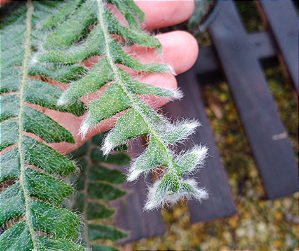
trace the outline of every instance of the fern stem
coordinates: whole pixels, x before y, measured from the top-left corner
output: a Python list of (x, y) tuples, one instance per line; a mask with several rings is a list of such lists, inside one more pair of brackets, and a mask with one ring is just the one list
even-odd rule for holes
[(31, 0), (28, 0), (27, 5), (26, 33), (25, 34), (25, 49), (24, 60), (22, 66), (22, 79), (20, 91), (20, 106), (18, 118), (18, 124), (19, 128), (18, 135), (18, 147), (20, 158), (20, 177), (19, 182), (24, 194), (25, 206), (25, 219), (30, 233), (33, 246), (35, 251), (37, 248), (37, 244), (35, 240), (35, 233), (32, 224), (30, 216), (30, 208), (29, 203), (30, 197), (25, 185), (25, 172), (27, 168), (25, 164), (25, 160), (23, 151), (22, 147), (23, 137), (23, 122), (22, 122), (24, 110), (24, 92), (27, 79), (28, 69), (27, 64), (28, 66), (28, 62), (30, 55), (31, 49), (30, 44), (31, 32), (32, 28), (31, 24), (33, 12), (34, 10), (33, 5)]
[(108, 60), (110, 66), (113, 71), (115, 78), (116, 81), (121, 87), (129, 99), (132, 105), (132, 107), (144, 120), (146, 122), (150, 132), (161, 144), (165, 147), (167, 155), (167, 159), (169, 171), (176, 175), (178, 175), (175, 167), (173, 162), (173, 158), (171, 152), (164, 142), (161, 138), (158, 132), (154, 126), (144, 113), (138, 104), (141, 102), (136, 95), (131, 93), (126, 86), (122, 78), (117, 66), (113, 62), (110, 50), (109, 36), (109, 32), (107, 30), (107, 26), (105, 23), (105, 21), (103, 13), (104, 11), (103, 0), (97, 0), (99, 10), (98, 13), (99, 24), (103, 32), (105, 41), (106, 52), (106, 56)]

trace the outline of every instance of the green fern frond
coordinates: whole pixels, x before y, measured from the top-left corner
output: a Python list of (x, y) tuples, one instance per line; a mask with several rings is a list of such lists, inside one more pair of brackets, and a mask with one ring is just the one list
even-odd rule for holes
[(0, 161), (0, 182), (5, 189), (1, 189), (0, 200), (0, 226), (4, 225), (5, 232), (0, 235), (0, 250), (84, 250), (82, 246), (76, 244), (79, 234), (80, 218), (66, 209), (58, 208), (64, 199), (73, 193), (72, 187), (59, 180), (74, 171), (76, 167), (73, 162), (50, 147), (31, 137), (33, 134), (47, 143), (65, 142), (75, 143), (72, 134), (48, 116), (32, 108), (32, 104), (59, 111), (72, 113), (77, 116), (83, 115), (86, 109), (85, 105), (80, 101), (76, 101), (71, 105), (57, 106), (57, 100), (63, 91), (46, 82), (34, 79), (28, 77), (32, 50), (37, 50), (42, 42), (42, 36), (45, 32), (40, 28), (39, 24), (53, 14), (56, 9), (66, 5), (62, 2), (21, 2), (5, 5), (1, 10), (1, 79), (0, 96), (1, 108), (0, 123), (1, 135), (0, 148), (1, 152)]
[[(56, 27), (47, 35), (43, 44), (44, 51), (35, 55), (32, 63), (39, 65), (59, 64), (70, 67), (94, 55), (104, 56), (99, 62), (81, 78), (72, 82), (68, 90), (64, 92), (58, 101), (58, 105), (70, 104), (79, 98), (95, 92), (105, 85), (109, 83), (109, 86), (100, 98), (90, 102), (88, 116), (81, 126), (80, 132), (83, 138), (90, 127), (118, 113), (130, 109), (118, 119), (114, 129), (106, 136), (103, 148), (104, 154), (108, 154), (110, 150), (130, 139), (145, 134), (149, 134), (149, 146), (145, 152), (133, 162), (129, 172), (128, 181), (136, 180), (141, 174), (154, 170), (156, 166), (165, 166), (164, 175), (150, 190), (150, 195), (146, 204), (145, 209), (149, 210), (160, 206), (165, 203), (172, 203), (183, 197), (192, 197), (199, 200), (207, 198), (207, 193), (204, 189), (198, 188), (195, 180), (183, 178), (183, 174), (189, 174), (196, 169), (196, 165), (202, 165), (208, 150), (204, 147), (195, 147), (193, 151), (185, 155), (176, 157), (170, 146), (187, 138), (200, 124), (195, 121), (187, 121), (176, 124), (172, 124), (147, 106), (137, 95), (150, 95), (179, 98), (181, 93), (175, 90), (167, 90), (147, 84), (141, 83), (134, 79), (119, 66), (120, 64), (137, 71), (152, 73), (161, 73), (172, 70), (170, 66), (157, 63), (143, 64), (126, 53), (122, 48), (122, 44), (115, 40), (112, 35), (120, 35), (125, 41), (124, 45), (130, 43), (149, 48), (154, 48), (161, 54), (162, 47), (158, 39), (147, 35), (140, 27), (137, 19), (142, 22), (144, 18), (142, 12), (133, 1), (110, 0), (107, 2), (116, 6), (124, 16), (129, 28), (121, 25), (106, 7), (106, 3), (102, 0), (86, 0), (60, 25), (53, 24), (50, 19), (46, 22), (46, 26)], [(195, 165), (187, 169), (180, 165), (182, 158)], [(56, 15), (66, 17), (62, 11)], [(92, 29), (88, 29), (92, 25), (96, 26)]]
[(84, 236), (85, 245), (93, 250), (116, 250), (110, 247), (98, 244), (98, 240), (103, 239), (108, 239), (113, 241), (127, 237), (127, 234), (110, 225), (105, 225), (101, 220), (112, 216), (116, 211), (106, 206), (107, 202), (122, 197), (126, 193), (113, 185), (124, 183), (126, 175), (118, 170), (105, 167), (105, 164), (118, 165), (118, 166), (130, 163), (130, 157), (122, 152), (116, 152), (105, 157), (100, 147), (101, 143), (106, 132), (95, 136), (78, 149), (68, 155), (77, 162), (81, 169), (80, 175), (75, 175), (71, 178), (73, 183), (76, 183), (76, 189), (78, 192), (72, 205), (72, 210), (81, 214), (83, 219), (85, 228), (83, 230), (82, 236)]

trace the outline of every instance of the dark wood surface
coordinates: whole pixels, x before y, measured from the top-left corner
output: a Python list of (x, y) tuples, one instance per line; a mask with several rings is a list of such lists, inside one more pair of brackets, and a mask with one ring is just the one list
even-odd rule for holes
[(270, 35), (268, 32), (264, 31), (265, 32), (256, 32), (252, 33), (247, 36), (249, 42), (251, 46), (251, 50), (254, 51), (256, 58), (259, 59), (259, 60), (261, 64), (264, 69), (267, 68), (277, 66), (279, 63), (277, 57), (276, 49), (273, 43)]
[[(204, 46), (200, 47), (198, 57), (194, 67), (193, 67), (200, 80), (202, 84), (206, 82), (218, 82), (223, 80), (222, 69), (216, 52), (214, 46)], [(268, 32), (256, 32), (248, 35), (248, 39), (252, 50), (260, 61), (264, 69), (265, 68), (272, 67), (278, 65), (278, 62), (276, 54), (276, 49)]]
[(234, 2), (230, 1), (220, 2), (222, 6), (217, 18), (210, 26), (210, 34), (218, 55), (224, 72), (228, 82), (253, 153), (259, 169), (268, 199), (273, 199), (290, 195), (297, 191), (298, 182), (297, 179), (297, 164), (285, 129), (278, 114), (275, 102), (269, 88), (261, 66), (249, 42), (248, 36), (239, 16)]
[[(159, 235), (165, 235), (165, 228), (162, 217), (159, 210), (156, 210), (148, 212), (144, 212), (143, 209), (146, 200), (147, 188), (147, 183), (152, 184), (150, 174), (145, 179), (142, 177), (136, 182), (126, 182), (120, 186), (120, 187), (128, 192), (126, 196), (110, 203), (112, 207), (117, 209), (114, 219), (115, 226), (123, 230), (130, 232), (129, 237), (118, 242), (122, 244), (139, 240), (145, 238), (150, 238)], [(144, 150), (143, 143), (141, 139), (133, 140), (133, 145), (129, 153), (132, 157), (136, 157)]]
[(201, 187), (205, 187), (209, 193), (209, 199), (205, 200), (200, 203), (196, 201), (189, 201), (188, 204), (192, 223), (202, 222), (217, 218), (220, 218), (232, 215), (236, 213), (236, 209), (223, 165), (221, 162), (217, 147), (205, 110), (200, 91), (198, 82), (196, 80), (195, 73), (192, 69), (187, 72), (178, 76), (177, 78), (179, 87), (183, 90), (185, 97), (180, 101), (175, 101), (170, 103), (163, 107), (163, 112), (175, 119), (189, 118), (198, 120), (202, 125), (190, 139), (181, 147), (184, 149), (192, 148), (193, 145), (206, 145), (209, 149), (209, 157), (207, 158), (205, 166), (199, 172), (195, 173), (195, 179), (199, 182)]
[[(284, 65), (289, 69), (289, 73), (294, 82), (298, 84), (298, 43), (297, 22), (294, 18), (294, 7), (291, 11), (290, 3), (275, 1), (264, 1), (260, 3), (265, 18), (269, 19), (270, 31), (247, 34), (239, 16), (233, 1), (220, 2), (222, 6), (218, 16), (210, 28), (210, 34), (214, 45), (200, 48), (199, 56), (195, 65), (191, 70), (177, 77), (178, 83), (185, 95), (182, 101), (176, 101), (168, 104), (162, 109), (168, 117), (177, 118), (194, 118), (200, 121), (202, 125), (193, 136), (182, 148), (190, 148), (195, 144), (205, 144), (209, 149), (209, 156), (206, 161), (206, 166), (194, 175), (199, 182), (201, 187), (206, 187), (211, 197), (201, 203), (189, 200), (188, 205), (192, 223), (203, 222), (236, 214), (236, 209), (225, 172), (205, 110), (200, 91), (200, 86), (206, 82), (217, 81), (227, 79), (243, 125), (259, 169), (268, 199), (274, 199), (290, 195), (297, 191), (297, 181), (298, 175), (297, 164), (284, 127), (279, 117), (275, 102), (269, 88), (263, 72), (263, 68), (277, 66), (279, 57), (283, 58)], [(117, 227), (131, 232), (130, 237), (120, 242), (126, 243), (165, 234), (165, 228), (159, 211), (143, 212), (142, 208), (146, 199), (147, 182), (152, 183), (150, 175), (145, 179), (141, 178), (138, 182), (122, 185), (129, 193), (125, 197), (111, 203), (117, 210), (114, 220)], [(142, 139), (135, 141), (132, 151), (132, 156), (142, 152)]]
[(298, 92), (298, 15), (294, 5), (293, 1), (258, 1), (259, 10), (262, 14), (263, 18), (268, 25), (272, 34), (280, 55), (280, 59), (287, 70)]

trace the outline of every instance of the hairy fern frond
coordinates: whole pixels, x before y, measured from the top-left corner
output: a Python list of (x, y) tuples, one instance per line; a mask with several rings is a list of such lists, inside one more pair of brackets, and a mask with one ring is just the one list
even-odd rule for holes
[(110, 225), (103, 224), (103, 220), (112, 216), (115, 212), (115, 210), (108, 207), (108, 202), (124, 196), (125, 192), (114, 186), (123, 183), (125, 180), (125, 174), (116, 169), (112, 169), (106, 166), (107, 164), (120, 166), (128, 164), (130, 161), (130, 157), (122, 152), (116, 152), (105, 157), (100, 147), (101, 143), (106, 132), (95, 136), (78, 149), (68, 155), (75, 160), (80, 167), (81, 171), (79, 175), (73, 175), (71, 178), (72, 182), (76, 184), (75, 188), (78, 191), (73, 202), (70, 207), (72, 210), (81, 214), (84, 222), (84, 226), (82, 236), (84, 236), (84, 241), (87, 248), (91, 248), (93, 250), (116, 250), (112, 248), (98, 243), (98, 240), (103, 239), (108, 239), (113, 241), (127, 237), (127, 234)]
[[(176, 90), (168, 90), (142, 83), (131, 77), (120, 65), (125, 66), (140, 72), (154, 73), (173, 72), (171, 66), (155, 63), (143, 64), (126, 53), (122, 47), (132, 44), (156, 49), (161, 54), (162, 46), (156, 38), (147, 35), (140, 27), (137, 21), (144, 22), (144, 14), (132, 1), (106, 0), (42, 1), (30, 1), (10, 3), (1, 8), (1, 114), (0, 118), (1, 140), (0, 144), (1, 158), (0, 182), (4, 188), (1, 192), (1, 206), (0, 225), (5, 225), (5, 231), (0, 237), (1, 250), (46, 250), (50, 249), (83, 250), (82, 246), (76, 244), (79, 234), (80, 219), (73, 213), (65, 209), (59, 208), (60, 203), (72, 193), (72, 188), (61, 180), (76, 169), (76, 164), (44, 143), (75, 142), (71, 133), (47, 116), (36, 109), (39, 106), (80, 116), (86, 112), (86, 106), (77, 99), (97, 91), (105, 85), (109, 85), (101, 97), (90, 102), (88, 116), (81, 126), (81, 133), (83, 137), (90, 127), (123, 111), (129, 110), (118, 119), (116, 124), (104, 140), (103, 152), (107, 155), (112, 149), (130, 139), (145, 134), (149, 135), (148, 147), (143, 154), (134, 160), (129, 172), (128, 180), (135, 180), (142, 174), (153, 170), (160, 165), (164, 167), (163, 176), (150, 189), (145, 209), (149, 210), (160, 206), (164, 203), (173, 203), (182, 197), (193, 197), (199, 200), (207, 197), (205, 190), (198, 187), (195, 180), (184, 177), (203, 164), (207, 151), (206, 147), (196, 147), (190, 151), (176, 156), (172, 149), (175, 144), (189, 136), (199, 124), (194, 121), (189, 121), (173, 124), (147, 106), (138, 96), (149, 95), (178, 98), (182, 95)], [(107, 3), (115, 6), (124, 16), (129, 28), (120, 24), (106, 7)], [(92, 56), (102, 56), (101, 60), (91, 69), (82, 66), (82, 62)], [(64, 92), (45, 81), (47, 78), (72, 85)], [(94, 185), (92, 191), (95, 197), (100, 194), (98, 185)], [(120, 36), (125, 42), (118, 42), (115, 35)]]
[[(151, 171), (158, 166), (164, 166), (164, 175), (151, 189), (145, 209), (149, 210), (160, 206), (165, 203), (172, 203), (183, 197), (192, 197), (199, 200), (207, 198), (207, 193), (204, 189), (198, 188), (196, 181), (182, 176), (191, 173), (197, 164), (202, 164), (207, 152), (206, 147), (195, 147), (193, 151), (176, 157), (171, 146), (191, 135), (199, 124), (193, 121), (187, 121), (176, 124), (171, 123), (151, 109), (137, 95), (153, 95), (163, 97), (177, 97), (181, 95), (174, 90), (168, 90), (142, 83), (134, 79), (118, 65), (120, 64), (136, 71), (152, 73), (160, 73), (173, 70), (170, 66), (157, 63), (143, 64), (126, 53), (122, 48), (122, 44), (115, 39), (115, 35), (120, 35), (125, 41), (124, 45), (130, 43), (149, 48), (155, 48), (160, 54), (162, 50), (160, 42), (155, 38), (147, 35), (139, 26), (138, 20), (142, 22), (144, 18), (143, 12), (131, 1), (109, 0), (107, 3), (114, 5), (124, 16), (129, 28), (120, 24), (106, 6), (106, 1), (100, 0), (85, 0), (67, 19), (63, 9), (57, 14), (57, 18), (62, 16), (66, 19), (60, 26), (50, 20), (56, 20), (56, 16), (46, 22), (47, 27), (53, 27), (52, 32), (46, 36), (43, 46), (43, 52), (36, 53), (32, 63), (47, 67), (52, 64), (57, 64), (70, 67), (94, 55), (103, 56), (101, 60), (90, 70), (85, 73), (80, 79), (72, 82), (69, 88), (62, 95), (58, 101), (58, 105), (70, 104), (77, 99), (97, 91), (109, 82), (109, 86), (100, 98), (90, 102), (88, 115), (81, 125), (80, 132), (83, 138), (90, 127), (123, 111), (130, 109), (117, 120), (115, 127), (105, 138), (103, 149), (104, 154), (108, 154), (112, 149), (128, 140), (145, 134), (149, 134), (149, 145), (145, 152), (134, 161), (130, 169), (128, 178), (129, 182), (136, 179), (142, 174)], [(187, 163), (194, 166), (185, 167), (182, 163)], [(92, 29), (88, 29), (91, 25), (96, 26)]]
[(21, 2), (5, 5), (1, 10), (1, 81), (0, 94), (1, 108), (0, 123), (1, 135), (0, 148), (1, 152), (0, 161), (0, 180), (2, 187), (0, 197), (0, 226), (4, 225), (5, 232), (0, 235), (0, 250), (85, 250), (76, 242), (79, 236), (79, 229), (80, 220), (78, 216), (65, 209), (58, 208), (62, 201), (73, 192), (72, 187), (59, 180), (74, 171), (76, 167), (74, 163), (36, 138), (40, 138), (43, 142), (50, 143), (66, 142), (75, 143), (72, 134), (52, 119), (41, 112), (33, 108), (36, 105), (59, 111), (72, 113), (77, 116), (83, 115), (86, 109), (85, 105), (80, 101), (76, 101), (71, 105), (57, 106), (57, 100), (63, 91), (48, 83), (28, 77), (32, 50), (37, 50), (42, 42), (40, 34), (46, 32), (39, 28), (39, 23), (53, 14), (57, 8), (64, 6), (64, 2)]

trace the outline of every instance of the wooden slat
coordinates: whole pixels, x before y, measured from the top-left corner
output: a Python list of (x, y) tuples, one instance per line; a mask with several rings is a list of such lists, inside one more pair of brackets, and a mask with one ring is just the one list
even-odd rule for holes
[(298, 17), (293, 1), (257, 1), (259, 9), (268, 25), (279, 50), (281, 57), (282, 61), (288, 72), (298, 92)]
[(254, 52), (256, 57), (260, 62), (262, 64), (263, 68), (267, 68), (277, 66), (278, 64), (276, 49), (274, 45), (273, 44), (270, 34), (267, 32), (255, 32), (247, 35), (250, 44), (252, 52), (253, 50)]
[[(110, 203), (112, 207), (117, 209), (114, 219), (115, 226), (123, 230), (131, 232), (128, 238), (118, 241), (122, 244), (139, 240), (145, 238), (150, 238), (159, 235), (164, 235), (165, 231), (165, 228), (162, 217), (159, 211), (157, 210), (149, 212), (144, 212), (142, 209), (145, 203), (147, 191), (147, 186), (145, 182), (151, 184), (152, 182), (149, 174), (145, 179), (141, 178), (135, 183), (130, 183), (126, 182), (120, 186), (120, 187), (128, 192), (126, 196)], [(136, 139), (138, 140), (134, 140), (134, 144), (131, 149), (129, 153), (132, 157), (137, 156), (144, 150), (143, 144), (141, 139)]]
[[(196, 62), (194, 68), (196, 72), (202, 83), (207, 82), (215, 81), (219, 82), (223, 78), (222, 74), (221, 65), (219, 61), (215, 50), (213, 46), (204, 46), (199, 48), (199, 54)], [(259, 32), (253, 33), (248, 35), (249, 42), (252, 49), (256, 55), (256, 56), (261, 62), (264, 68), (272, 67), (277, 65), (278, 63), (276, 56), (276, 51), (275, 47), (272, 42), (272, 40), (268, 32)]]
[(192, 69), (187, 72), (178, 76), (177, 78), (179, 86), (181, 87), (184, 93), (185, 97), (180, 101), (171, 102), (164, 107), (163, 111), (173, 118), (183, 119), (181, 117), (199, 120), (202, 125), (197, 131), (191, 139), (186, 142), (182, 148), (185, 149), (192, 148), (194, 144), (200, 145), (201, 144), (206, 145), (209, 149), (209, 157), (207, 158), (205, 167), (195, 174), (195, 178), (200, 182), (200, 186), (205, 187), (208, 191), (210, 195), (209, 199), (205, 200), (201, 203), (194, 201), (187, 202), (191, 216), (191, 220), (193, 223), (202, 222), (217, 218), (229, 216), (236, 213), (236, 210), (231, 192), (223, 166), (221, 162), (217, 147), (215, 141), (205, 110), (204, 105), (202, 101), (198, 83), (196, 79), (194, 71)]
[(216, 82), (223, 78), (221, 70), (221, 66), (214, 48), (213, 46), (204, 46), (199, 48), (199, 52), (198, 57), (194, 66), (193, 67), (195, 74), (204, 82)]
[(269, 199), (273, 199), (290, 195), (297, 191), (297, 164), (285, 129), (278, 114), (276, 106), (259, 62), (248, 41), (248, 37), (242, 24), (235, 5), (233, 1), (220, 2), (222, 6), (217, 18), (210, 26), (210, 34), (217, 52), (241, 118), (246, 133), (263, 181), (266, 193)]

